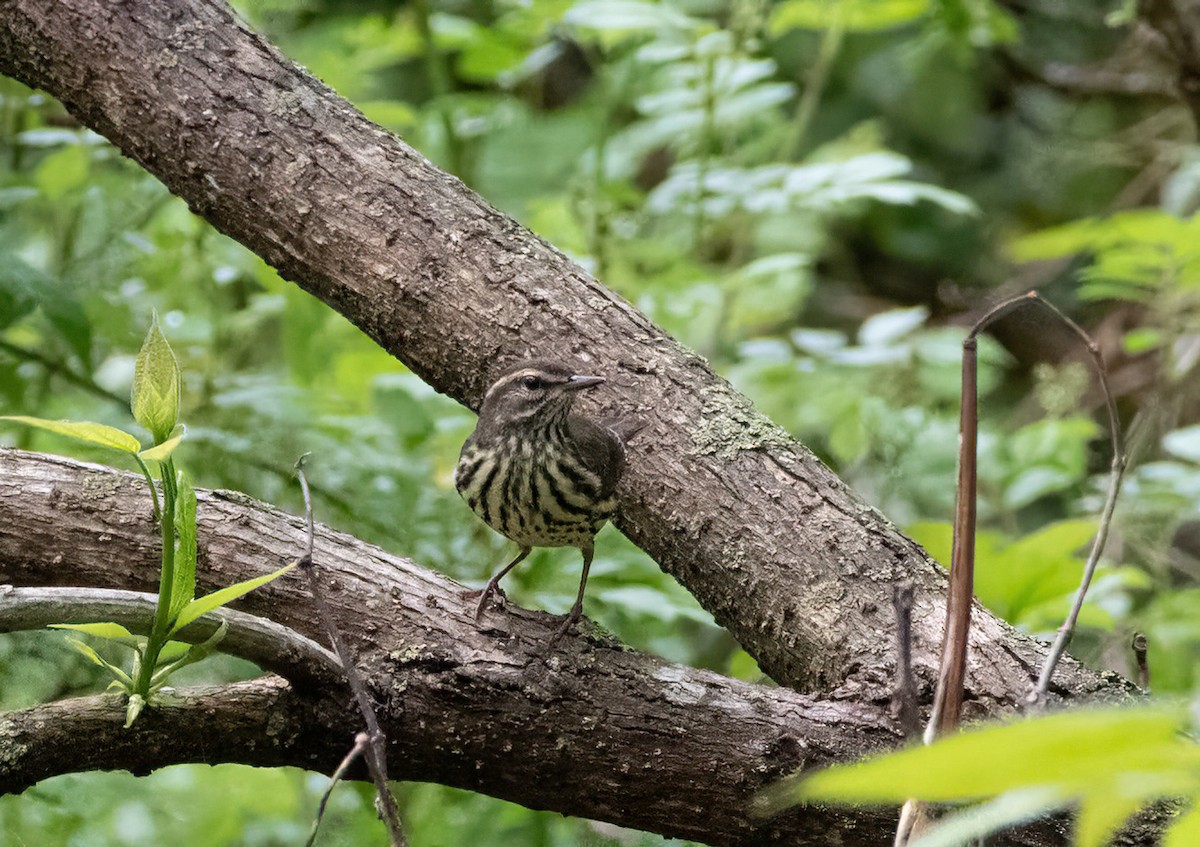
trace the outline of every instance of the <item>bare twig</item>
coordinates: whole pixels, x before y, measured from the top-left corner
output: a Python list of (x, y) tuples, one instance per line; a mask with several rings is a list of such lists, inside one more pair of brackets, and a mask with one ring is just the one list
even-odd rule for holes
[(973, 589), (977, 473), (976, 452), (978, 420), (977, 401), (977, 329), (973, 329), (963, 343), (959, 465), (950, 577), (948, 584), (946, 621), (939, 675), (932, 712), (925, 733), (925, 742), (930, 743), (937, 735), (949, 732), (957, 727), (962, 703)]
[(912, 583), (908, 582), (896, 587), (893, 598), (897, 622), (897, 650), (896, 687), (893, 699), (897, 717), (906, 738), (915, 737), (919, 731), (920, 719), (917, 700), (917, 692), (911, 664), (912, 648), (912, 617), (915, 589)]
[(354, 745), (341, 762), (330, 777), (330, 781), (320, 800), (316, 816), (305, 847), (310, 847), (314, 845), (318, 830), (333, 790), (355, 760), (369, 749), (369, 739), (367, 734), (363, 732), (358, 732), (355, 737)]
[[(959, 724), (963, 697), (973, 591), (977, 480), (978, 393), (977, 388), (977, 336), (982, 327), (1012, 307), (1007, 301), (989, 312), (974, 326), (963, 342), (960, 437), (954, 530), (950, 573), (948, 581), (946, 619), (938, 679), (932, 711), (923, 737), (924, 743), (929, 744), (938, 736), (953, 731)], [(910, 799), (903, 805), (894, 841), (895, 847), (904, 847), (928, 825), (927, 805), (916, 799)]]
[(1048, 689), (1054, 671), (1074, 633), (1080, 611), (1106, 543), (1127, 461), (1123, 448), (1120, 425), (1115, 400), (1108, 384), (1106, 364), (1099, 347), (1081, 327), (1052, 304), (1033, 292), (1028, 297), (1056, 315), (1083, 343), (1092, 358), (1100, 387), (1107, 407), (1112, 454), (1109, 485), (1098, 528), (1085, 566), (1081, 583), (1066, 621), (1059, 629), (1055, 640), (1045, 660), (1036, 685), (1026, 698), (1028, 703), (1035, 704), (1042, 700)]
[[(389, 788), (386, 765), (386, 740), (371, 702), (370, 695), (340, 632), (325, 598), (313, 556), (315, 537), (314, 521), (310, 489), (302, 467), (306, 456), (302, 456), (296, 465), (296, 471), (303, 493), (306, 516), (306, 551), (301, 560), (301, 570), (305, 573), (313, 600), (335, 653), (340, 658), (348, 681), (368, 730), (367, 737), (370, 743), (362, 752), (377, 791), (383, 818), (388, 828), (392, 847), (403, 847), (407, 845), (395, 800)], [(356, 739), (355, 749), (347, 759), (357, 754), (359, 743)]]
[(1132, 642), (1132, 646), (1137, 666), (1137, 676), (1136, 681), (1139, 687), (1146, 691), (1150, 690), (1150, 674), (1148, 662), (1148, 639), (1144, 634), (1139, 632), (1134, 635)]

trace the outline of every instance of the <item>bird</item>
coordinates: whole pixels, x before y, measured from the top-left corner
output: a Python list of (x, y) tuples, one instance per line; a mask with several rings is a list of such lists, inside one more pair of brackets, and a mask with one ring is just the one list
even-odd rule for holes
[(464, 443), (454, 473), (455, 488), (483, 522), (518, 545), (520, 552), (482, 588), (474, 616), (479, 622), (491, 597), (499, 591), (499, 581), (530, 554), (533, 547), (578, 547), (584, 559), (577, 597), (565, 621), (551, 640), (552, 645), (575, 626), (582, 615), (583, 596), (594, 551), (594, 536), (617, 511), (616, 488), (625, 466), (624, 442), (615, 430), (573, 410), (578, 395), (606, 382), (603, 376), (582, 373), (562, 362), (530, 359), (513, 366), (491, 384), (484, 397), (476, 426)]

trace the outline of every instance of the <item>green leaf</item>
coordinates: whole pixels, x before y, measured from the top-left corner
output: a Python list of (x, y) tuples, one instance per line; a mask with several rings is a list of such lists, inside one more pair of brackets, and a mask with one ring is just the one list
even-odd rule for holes
[(913, 843), (911, 847), (961, 847), (1000, 829), (1035, 819), (1066, 805), (1071, 799), (1061, 791), (1050, 788), (1032, 788), (1008, 792), (992, 800), (943, 817), (930, 832)]
[(93, 662), (109, 671), (125, 692), (133, 689), (133, 680), (125, 671), (102, 658), (91, 646), (78, 639), (68, 637), (67, 642), (76, 650)]
[(186, 426), (179, 424), (173, 428), (170, 438), (158, 445), (140, 452), (138, 456), (144, 460), (164, 461), (169, 458), (186, 434)]
[(179, 641), (168, 641), (160, 651), (158, 660), (160, 665), (170, 664), (186, 654), (191, 649), (193, 645)]
[(180, 612), (168, 635), (174, 634), (205, 613), (231, 602), (251, 591), (274, 580), (296, 567), (299, 562), (294, 562), (274, 572), (234, 584), (192, 601)]
[[(40, 271), (24, 262), (17, 256), (6, 250), (0, 250), (0, 330), (19, 320), (34, 309), (38, 305), (39, 295), (49, 287), (46, 276)], [(6, 232), (0, 233), (0, 237), (9, 238), (15, 237)]]
[(37, 186), (47, 198), (53, 201), (59, 200), (70, 192), (79, 190), (87, 182), (90, 166), (90, 156), (88, 150), (81, 144), (75, 144), (56, 151), (43, 159), (36, 169), (34, 176)]
[(929, 746), (913, 747), (856, 764), (830, 768), (808, 776), (791, 778), (765, 794), (767, 805), (816, 800), (855, 803), (900, 803), (913, 796), (930, 802), (951, 802), (977, 799), (1031, 786), (1056, 786), (1075, 796), (1097, 791), (1126, 771), (1171, 771), (1200, 766), (1200, 748), (1177, 735), (1188, 717), (1183, 706), (1154, 705), (1136, 709), (1075, 710), (1029, 720), (978, 729), (947, 737)]
[(64, 624), (50, 624), (48, 628), (77, 631), (93, 636), (118, 642), (126, 646), (140, 650), (142, 643), (140, 639), (123, 626), (114, 622), (100, 622), (98, 623)]
[(570, 7), (563, 16), (564, 23), (600, 30), (655, 32), (659, 31), (688, 30), (698, 25), (696, 21), (667, 4), (646, 2), (639, 0), (585, 0)]
[(167, 441), (178, 421), (180, 401), (180, 372), (178, 362), (167, 340), (160, 330), (158, 319), (156, 314), (135, 362), (135, 371), (132, 389), (131, 408), (134, 418), (153, 435), (155, 445), (160, 445)]
[(196, 517), (197, 503), (194, 489), (187, 475), (181, 471), (177, 475), (177, 487), (175, 521), (176, 527), (176, 547), (169, 619), (173, 619), (194, 599), (197, 556), (197, 534)]
[(139, 451), (141, 445), (134, 436), (114, 427), (92, 422), (81, 422), (61, 420), (56, 421), (26, 416), (0, 416), (0, 420), (6, 420), (46, 430), (81, 441), (135, 454)]
[(188, 665), (196, 663), (206, 658), (214, 652), (225, 637), (228, 630), (227, 624), (223, 620), (215, 632), (205, 641), (192, 646), (180, 657), (160, 668), (153, 675), (151, 681), (151, 692), (155, 691), (162, 687), (173, 673)]
[(859, 344), (865, 346), (882, 346), (895, 343), (925, 324), (929, 316), (929, 309), (923, 305), (918, 307), (894, 309), (879, 313), (866, 319), (859, 328), (858, 335)]
[(1150, 785), (1145, 786), (1139, 791), (1098, 791), (1084, 799), (1076, 817), (1074, 836), (1075, 847), (1103, 847), (1126, 820), (1154, 794), (1154, 780), (1150, 780)]
[(775, 7), (769, 27), (770, 33), (778, 35), (793, 29), (823, 30), (835, 26), (839, 26), (850, 32), (870, 32), (879, 31), (915, 22), (927, 14), (930, 4), (929, 0), (835, 0), (789, 0)]

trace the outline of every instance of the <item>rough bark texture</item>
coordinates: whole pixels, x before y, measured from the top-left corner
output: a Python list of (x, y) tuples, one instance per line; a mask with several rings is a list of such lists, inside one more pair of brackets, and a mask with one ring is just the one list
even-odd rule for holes
[[(522, 803), (715, 844), (874, 845), (886, 839), (894, 814), (807, 809), (758, 826), (747, 816), (754, 791), (801, 766), (812, 767), (899, 742), (893, 722), (882, 707), (821, 699), (776, 687), (756, 686), (662, 661), (602, 638), (571, 637), (554, 650), (546, 647), (559, 619), (517, 608), (487, 616), (488, 629), (478, 629), (462, 585), (344, 535), (320, 527), (314, 552), (333, 610), (371, 681), (390, 746), (389, 770), (396, 779), (430, 781), (470, 788)], [(308, 685), (293, 694), (262, 683), (231, 687), (225, 703), (208, 694), (157, 711), (133, 733), (120, 732), (124, 712), (116, 697), (53, 704), (0, 718), (0, 791), (17, 791), (50, 774), (104, 767), (139, 772), (179, 761), (237, 761), (266, 765), (291, 764), (330, 772), (351, 744), (355, 722), (341, 683)], [(57, 458), (0, 449), (0, 584), (147, 588), (157, 581), (157, 539), (142, 478)], [(243, 497), (199, 490), (200, 593), (271, 570), (304, 548), (303, 521)], [(248, 596), (239, 605), (245, 611), (273, 618), (318, 641), (324, 640), (301, 578), (293, 573)], [(203, 731), (188, 730), (171, 745), (169, 726), (188, 726), (186, 702)]]
[(120, 695), (110, 694), (66, 699), (23, 711), (0, 714), (0, 794), (18, 792), (41, 779), (63, 773), (66, 751), (74, 762), (69, 771), (126, 770), (141, 776), (172, 762), (220, 763), (230, 761), (268, 767), (291, 765), (331, 771), (350, 748), (356, 728), (339, 702), (294, 690), (284, 680), (273, 676), (246, 682), (194, 690), (171, 696), (139, 717), (137, 733), (124, 730), (124, 701)]
[[(86, 124), (105, 135), (220, 229), (249, 246), (288, 277), (337, 309), (440, 390), (474, 407), (499, 364), (532, 354), (581, 359), (611, 379), (599, 401), (606, 412), (646, 423), (629, 445), (629, 467), (621, 488), (619, 527), (689, 589), (776, 680), (796, 688), (863, 698), (884, 697), (892, 684), (892, 588), (901, 579), (916, 583), (913, 635), (916, 672), (925, 686), (932, 677), (943, 625), (944, 574), (923, 552), (693, 355), (552, 248), (525, 231), (277, 53), (213, 0), (75, 0), (71, 3), (0, 0), (0, 70), (57, 96)], [(1026, 690), (1043, 650), (980, 609), (973, 637), (967, 698), (983, 713), (1014, 707)], [(1068, 661), (1059, 674), (1061, 692), (1086, 693), (1114, 687)]]

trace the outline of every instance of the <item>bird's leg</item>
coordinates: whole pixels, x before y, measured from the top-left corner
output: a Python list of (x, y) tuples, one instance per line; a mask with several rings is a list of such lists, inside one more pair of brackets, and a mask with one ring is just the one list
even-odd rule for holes
[(590, 540), (586, 545), (580, 547), (583, 558), (583, 566), (577, 598), (566, 619), (551, 639), (550, 644), (554, 644), (570, 631), (582, 616), (582, 607), (585, 588), (593, 555), (594, 547)]
[(499, 590), (499, 582), (504, 576), (531, 553), (531, 547), (521, 547), (517, 556), (495, 575), (491, 578), (481, 593), (475, 614), (476, 622), (480, 619), (487, 603), (491, 596)]

